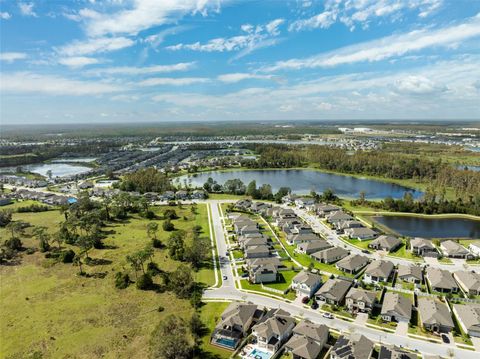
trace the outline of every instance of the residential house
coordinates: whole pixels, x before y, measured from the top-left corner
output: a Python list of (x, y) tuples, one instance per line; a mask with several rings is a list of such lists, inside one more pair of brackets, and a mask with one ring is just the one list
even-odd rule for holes
[(263, 202), (255, 202), (250, 206), (250, 210), (255, 213), (261, 213), (265, 211), (267, 209), (271, 207), (271, 205)]
[(468, 251), (465, 247), (456, 242), (452, 240), (441, 241), (440, 247), (444, 255), (451, 258), (469, 259), (473, 259), (474, 255)]
[(172, 191), (166, 191), (160, 195), (159, 198), (160, 201), (167, 201), (174, 200), (175, 198), (175, 193)]
[(381, 235), (370, 243), (368, 244), (369, 248), (391, 252), (395, 250), (401, 246), (402, 242), (399, 238), (393, 236), (387, 235)]
[(295, 319), (291, 317), (289, 313), (281, 309), (272, 309), (266, 313), (263, 319), (252, 328), (252, 334), (256, 339), (258, 347), (274, 353), (285, 343), (292, 333), (292, 331), (296, 324)]
[(312, 241), (307, 242), (303, 242), (297, 245), (296, 252), (303, 254), (310, 254), (327, 249), (333, 247), (331, 244), (324, 240), (317, 239)]
[(438, 257), (438, 252), (431, 240), (429, 240), (422, 238), (417, 237), (417, 238), (412, 239), (410, 242), (410, 248), (413, 254), (415, 254), (422, 257)]
[(346, 295), (352, 284), (352, 282), (345, 280), (340, 279), (329, 279), (315, 294), (316, 300), (330, 304), (337, 305), (342, 305), (344, 301)]
[(371, 358), (374, 347), (374, 343), (370, 340), (364, 336), (358, 333), (354, 333), (347, 337), (345, 335), (341, 335), (336, 342), (332, 348), (330, 354), (330, 359), (367, 359)]
[(328, 264), (333, 263), (347, 256), (349, 253), (347, 250), (339, 247), (333, 247), (328, 249), (316, 252), (311, 255), (311, 257), (318, 261), (322, 263), (326, 263)]
[(240, 227), (237, 233), (239, 235), (255, 234), (260, 232), (259, 231), (258, 224), (254, 223), (256, 224), (247, 224)]
[(380, 348), (379, 352), (378, 359), (416, 359), (418, 358), (417, 354), (399, 347), (393, 346), (382, 345)]
[(366, 269), (364, 274), (363, 281), (367, 283), (381, 283), (381, 282), (385, 283), (389, 281), (393, 274), (394, 270), (394, 266), (392, 262), (381, 260), (375, 260), (368, 265)]
[(266, 263), (262, 264), (252, 265), (248, 267), (249, 277), (250, 282), (254, 284), (263, 283), (267, 283), (276, 282), (278, 275), (278, 266), (272, 263)]
[(364, 227), (364, 224), (359, 221), (355, 220), (346, 220), (344, 221), (340, 221), (335, 223), (334, 227), (335, 227), (338, 233), (342, 233), (343, 232), (347, 229), (352, 228), (360, 228)]
[(319, 240), (319, 238), (315, 233), (311, 232), (310, 233), (294, 234), (288, 235), (287, 238), (287, 243), (291, 245), (296, 245), (307, 242)]
[(297, 207), (300, 208), (305, 208), (314, 204), (315, 202), (316, 201), (312, 198), (304, 197), (298, 197), (300, 198), (296, 198), (294, 202)]
[(330, 214), (330, 213), (340, 211), (341, 209), (341, 207), (335, 205), (323, 204), (316, 204), (314, 210), (317, 215), (323, 218)]
[(303, 271), (299, 273), (292, 279), (291, 288), (297, 292), (297, 295), (302, 295), (312, 297), (319, 288), (322, 282), (322, 276), (307, 271)]
[(369, 228), (365, 227), (360, 227), (362, 228), (349, 228), (344, 231), (347, 236), (352, 239), (357, 239), (361, 241), (375, 238), (378, 234), (377, 232)]
[(343, 221), (349, 220), (353, 220), (353, 217), (347, 214), (340, 210), (339, 211), (333, 212), (326, 216), (327, 222), (332, 224), (333, 225), (338, 222)]
[(245, 256), (245, 258), (262, 258), (269, 257), (270, 255), (270, 250), (269, 246), (265, 245), (256, 245), (258, 246), (254, 246), (246, 247), (244, 252)]
[(423, 280), (423, 272), (421, 266), (411, 265), (399, 264), (398, 267), (397, 274), (397, 278), (405, 282), (407, 282), (417, 284), (421, 284)]
[(458, 271), (453, 274), (454, 279), (456, 280), (463, 292), (469, 295), (473, 295), (475, 296), (480, 295), (480, 274), (473, 271)]
[(321, 351), (326, 344), (329, 336), (329, 330), (327, 326), (312, 323), (308, 320), (302, 320), (293, 330), (293, 334), (289, 341), (285, 345), (285, 351), (292, 354), (293, 359), (317, 359)]
[(372, 291), (368, 291), (361, 288), (351, 288), (347, 294), (345, 299), (347, 308), (351, 312), (357, 312), (370, 313), (377, 300), (377, 293)]
[(469, 244), (468, 248), (471, 253), (477, 257), (480, 257), (480, 242), (474, 242)]
[(188, 192), (184, 190), (180, 190), (175, 193), (175, 198), (180, 200), (184, 200), (188, 199)]
[(248, 333), (252, 325), (262, 317), (263, 311), (258, 309), (257, 305), (246, 303), (232, 302), (225, 310), (222, 314), (220, 320), (213, 331), (211, 338), (211, 343), (228, 349), (233, 350), (238, 346), (241, 341)]
[(244, 199), (237, 201), (235, 204), (235, 208), (245, 211), (249, 210), (252, 204), (252, 201), (249, 199)]
[(256, 246), (268, 246), (269, 244), (268, 240), (269, 239), (262, 235), (260, 236), (249, 237), (247, 236), (242, 236), (238, 238), (238, 241), (240, 248), (245, 249), (249, 247)]
[(350, 254), (350, 255), (342, 259), (336, 263), (336, 268), (344, 272), (351, 274), (357, 273), (359, 271), (368, 264), (369, 260), (367, 257), (361, 255), (355, 254)]
[(207, 198), (207, 195), (205, 191), (201, 190), (194, 190), (191, 194), (191, 199), (195, 199), (200, 200)]
[(3, 206), (8, 205), (14, 202), (12, 200), (11, 198), (4, 197), (0, 197), (0, 206)]
[(455, 315), (459, 324), (464, 332), (473, 337), (480, 337), (480, 304), (453, 304), (453, 312)]
[(436, 299), (428, 297), (424, 297), (420, 296), (418, 299), (418, 315), (423, 327), (428, 331), (444, 333), (448, 333), (454, 328), (454, 324), (452, 319), (451, 314), (446, 304)]
[(443, 293), (454, 293), (458, 292), (459, 288), (452, 275), (451, 271), (444, 270), (437, 268), (432, 267), (428, 267), (426, 271), (426, 277), (432, 291)]
[(412, 308), (412, 300), (400, 293), (392, 292), (387, 292), (384, 296), (381, 312), (382, 319), (385, 321), (409, 322), (411, 318)]

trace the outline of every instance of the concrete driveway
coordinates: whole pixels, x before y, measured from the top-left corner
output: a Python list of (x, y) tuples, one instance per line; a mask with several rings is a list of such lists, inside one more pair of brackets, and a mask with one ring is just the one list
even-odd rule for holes
[(359, 325), (365, 325), (365, 322), (366, 324), (368, 318), (368, 314), (366, 313), (358, 313), (356, 318), (355, 319), (355, 323)]
[(408, 323), (406, 322), (399, 322), (396, 329), (395, 334), (397, 335), (404, 336), (408, 336)]

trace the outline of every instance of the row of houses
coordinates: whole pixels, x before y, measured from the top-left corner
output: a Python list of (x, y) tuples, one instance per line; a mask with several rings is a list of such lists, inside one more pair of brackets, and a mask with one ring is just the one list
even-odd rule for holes
[[(324, 348), (330, 348), (330, 358), (335, 359), (368, 359), (372, 357), (375, 346), (373, 342), (361, 334), (341, 335), (332, 346), (329, 342), (330, 336), (329, 329), (326, 325), (314, 323), (308, 319), (304, 319), (299, 322), (283, 309), (261, 309), (256, 305), (249, 303), (232, 302), (222, 314), (211, 336), (211, 344), (231, 350), (236, 349), (245, 337), (251, 336), (249, 342), (240, 352), (242, 357), (254, 357), (257, 350), (265, 351), (272, 355), (278, 352), (281, 348), (295, 359), (317, 359)], [(381, 358), (385, 359), (401, 357), (407, 359), (417, 359), (416, 355), (403, 349), (392, 346), (380, 346)]]
[(20, 186), (24, 187), (33, 188), (45, 187), (48, 185), (47, 181), (38, 179), (30, 179), (26, 177), (22, 176), (14, 175), (9, 175), (3, 174), (1, 175), (0, 176), (0, 183), (13, 185), (14, 186)]
[(77, 198), (57, 194), (48, 192), (42, 192), (33, 190), (23, 189), (19, 189), (9, 194), (9, 196), (16, 199), (25, 200), (33, 200), (41, 202), (50, 205), (62, 205), (75, 203)]

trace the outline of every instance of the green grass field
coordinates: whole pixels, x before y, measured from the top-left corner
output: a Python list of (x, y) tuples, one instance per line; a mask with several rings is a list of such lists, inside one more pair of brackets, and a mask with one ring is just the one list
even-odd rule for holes
[[(88, 278), (77, 275), (79, 269), (69, 264), (51, 264), (40, 251), (30, 255), (22, 253), (20, 265), (10, 266), (0, 266), (0, 301), (2, 309), (0, 313), (0, 358), (54, 357), (89, 358), (95, 357), (114, 358), (148, 358), (148, 343), (152, 329), (166, 316), (173, 313), (188, 318), (193, 310), (188, 300), (181, 300), (169, 292), (139, 291), (132, 285), (123, 291), (114, 288), (114, 275), (117, 271), (130, 269), (125, 259), (126, 255), (142, 248), (149, 242), (146, 231), (146, 220), (135, 215), (128, 220), (109, 224), (104, 230), (110, 232), (104, 242), (109, 247), (101, 250), (90, 250), (90, 257), (105, 260), (105, 264), (93, 266), (84, 265), (84, 270), (90, 274), (104, 274), (104, 278)], [(202, 226), (203, 232), (201, 236), (209, 237), (206, 205), (198, 205), (197, 215), (193, 215), (188, 206), (174, 208), (180, 218), (173, 221), (176, 228), (187, 230), (198, 224)], [(14, 213), (14, 219), (26, 221), (34, 225), (46, 225), (52, 233), (63, 219), (58, 210), (38, 213)], [(171, 259), (165, 249), (157, 250), (153, 259), (164, 271), (173, 271), (180, 263)], [(212, 265), (195, 273), (195, 279), (209, 285), (215, 284)], [(25, 247), (38, 247), (36, 240), (28, 237), (29, 231), (23, 241)], [(170, 234), (159, 229), (158, 238), (165, 243)], [(0, 229), (0, 238), (8, 238), (9, 234), (5, 229)], [(169, 207), (155, 207), (154, 211), (159, 214)], [(159, 305), (165, 308), (163, 312), (158, 311)]]

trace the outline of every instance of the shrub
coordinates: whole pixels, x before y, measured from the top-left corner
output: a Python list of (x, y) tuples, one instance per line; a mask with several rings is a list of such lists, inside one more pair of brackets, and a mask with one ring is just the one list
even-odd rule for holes
[(155, 262), (149, 262), (147, 265), (147, 273), (152, 276), (154, 276), (160, 273), (161, 271), (158, 266)]
[(17, 251), (22, 249), (23, 247), (22, 241), (19, 239), (15, 237), (5, 241), (5, 245), (8, 249), (15, 250)]
[(165, 219), (177, 219), (178, 217), (175, 210), (171, 209), (168, 209), (164, 211), (163, 215)]
[(164, 221), (162, 225), (163, 230), (168, 231), (173, 231), (174, 229), (174, 224), (170, 221), (172, 220), (168, 219)]
[(60, 255), (60, 259), (62, 262), (63, 263), (73, 263), (74, 257), (75, 257), (75, 253), (73, 250), (69, 249), (70, 250), (62, 251)]
[(25, 253), (29, 255), (33, 254), (35, 253), (35, 249), (33, 248), (28, 248)]
[[(115, 287), (119, 289), (124, 289), (128, 287), (130, 283), (130, 279), (128, 274), (127, 273), (117, 272), (115, 276)], [(138, 282), (137, 285), (138, 287)]]
[(162, 243), (159, 239), (155, 238), (153, 238), (152, 241), (152, 246), (155, 248), (162, 248)]
[(146, 290), (151, 289), (153, 285), (153, 281), (151, 275), (147, 273), (146, 274), (142, 274), (138, 279), (136, 283), (137, 288), (141, 290)]

